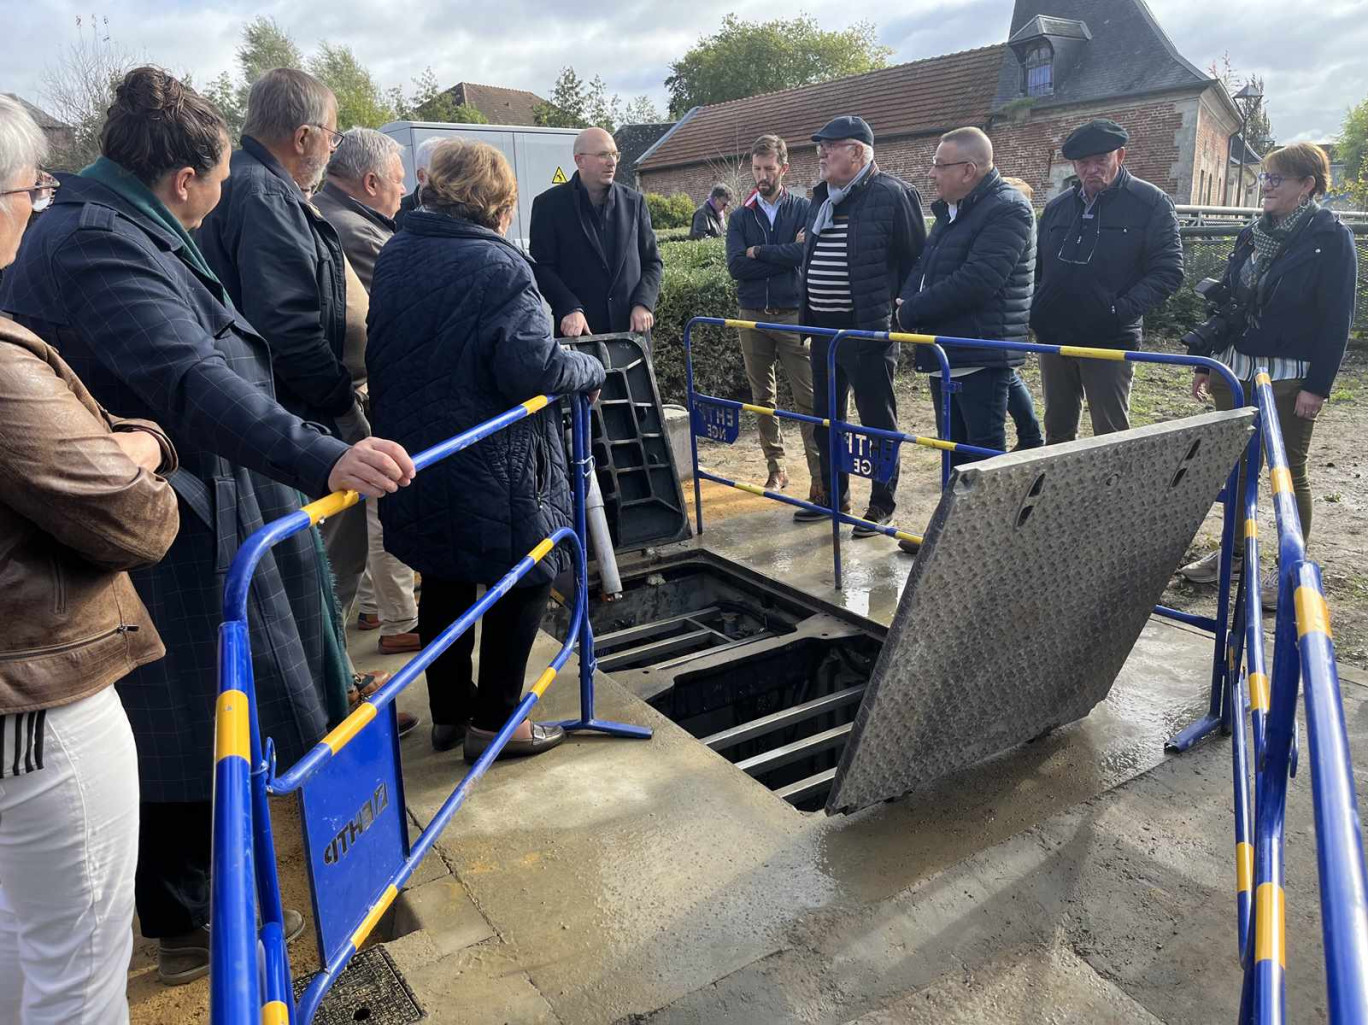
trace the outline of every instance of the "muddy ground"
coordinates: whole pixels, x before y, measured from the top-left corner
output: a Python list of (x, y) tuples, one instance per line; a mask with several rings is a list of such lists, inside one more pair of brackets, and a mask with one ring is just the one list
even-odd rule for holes
[[(1349, 664), (1368, 669), (1368, 456), (1368, 342), (1352, 344), (1330, 398), (1319, 417), (1311, 449), (1310, 474), (1314, 504), (1314, 521), (1309, 554), (1321, 564), (1329, 599), (1338, 657)], [(1203, 409), (1189, 394), (1190, 372), (1183, 368), (1138, 364), (1131, 404), (1132, 422), (1137, 426), (1191, 415)], [(928, 449), (904, 446), (895, 525), (920, 534), (938, 501), (938, 454)], [(752, 415), (745, 414), (740, 439), (732, 446), (700, 441), (700, 464), (730, 478), (763, 485), (767, 470)], [(903, 367), (897, 382), (899, 417), (903, 431), (934, 436), (935, 420), (925, 377)], [(1166, 593), (1164, 602), (1178, 608), (1215, 614), (1214, 588), (1190, 585), (1175, 576)], [(806, 498), (810, 482), (797, 431), (790, 423), (783, 428), (787, 453), (786, 469), (792, 479), (787, 493)], [(1219, 510), (1213, 510), (1189, 548), (1193, 559), (1216, 547), (1220, 532)], [(1033, 356), (1021, 372), (1042, 411), (1038, 362)], [(869, 482), (856, 478), (852, 486), (856, 515), (867, 503)], [(1260, 518), (1271, 525), (1273, 512), (1265, 489)], [(1080, 436), (1091, 434), (1085, 409)], [(1158, 342), (1153, 348), (1179, 352), (1179, 347)], [(1272, 545), (1264, 544), (1265, 557), (1271, 567)], [(1015, 442), (1009, 425), (1009, 445)]]

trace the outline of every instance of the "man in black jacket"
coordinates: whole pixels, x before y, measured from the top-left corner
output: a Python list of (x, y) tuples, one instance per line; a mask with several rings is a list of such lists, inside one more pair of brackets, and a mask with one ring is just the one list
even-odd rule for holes
[(728, 185), (719, 183), (713, 186), (708, 199), (694, 211), (688, 238), (693, 241), (725, 237), (727, 229), (728, 211), (734, 202), (734, 194)]
[[(905, 331), (937, 335), (1010, 341), (1026, 341), (1035, 259), (1035, 227), (1033, 211), (1025, 196), (1003, 179), (994, 166), (991, 140), (980, 129), (967, 126), (942, 135), (929, 174), (938, 197), (931, 205), (936, 219), (925, 248), (902, 289), (897, 318)], [(1006, 410), (1014, 368), (1024, 362), (1024, 354), (1000, 349), (945, 346), (953, 383), (949, 429), (942, 421), (942, 381), (939, 366), (926, 351), (917, 351), (917, 369), (930, 372), (930, 389), (942, 438), (1003, 451), (1006, 447)], [(953, 452), (955, 465), (981, 457)]]
[(587, 128), (577, 136), (573, 151), (577, 170), (570, 181), (539, 194), (533, 202), (529, 244), (539, 290), (551, 306), (558, 337), (615, 332), (650, 333), (663, 269), (643, 194), (613, 181), (619, 156), (612, 136), (600, 128)]
[[(1123, 165), (1128, 132), (1113, 120), (1096, 119), (1078, 128), (1066, 139), (1061, 152), (1073, 162), (1080, 184), (1053, 199), (1045, 208), (1038, 229), (1038, 260), (1030, 323), (1041, 343), (1135, 350), (1142, 345), (1143, 315), (1177, 290), (1183, 279), (1183, 255), (1174, 202), (1159, 188), (1130, 174)], [(1129, 428), (1128, 407), (1133, 368), (1130, 362), (1041, 355), (1047, 444), (1072, 440), (1076, 436), (1082, 400), (1086, 395), (1095, 436)]]
[[(860, 117), (842, 116), (831, 121), (812, 137), (817, 144), (821, 181), (814, 190), (804, 241), (804, 289), (801, 323), (820, 327), (884, 332), (890, 329), (893, 301), (920, 254), (927, 236), (917, 189), (878, 168), (874, 162), (873, 129)], [(845, 420), (852, 389), (863, 426), (898, 430), (895, 394), (896, 343), (846, 340), (837, 352), (836, 417)], [(828, 417), (828, 340), (815, 336), (810, 343), (815, 416)], [(874, 481), (865, 520), (887, 526), (894, 512), (898, 473), (896, 465), (888, 482)], [(830, 479), (827, 429), (818, 427), (815, 432), (823, 466), (823, 497)], [(849, 511), (848, 476), (840, 475), (840, 511)], [(822, 520), (824, 515), (800, 509), (793, 517), (799, 522)], [(879, 531), (857, 524), (852, 537), (871, 537)]]
[[(729, 220), (726, 246), (729, 271), (737, 283), (739, 317), (744, 321), (798, 324), (802, 284), (799, 272), (803, 247), (797, 239), (808, 220), (809, 203), (805, 196), (792, 194), (783, 184), (789, 166), (785, 141), (775, 134), (762, 135), (752, 146), (751, 161), (756, 188)], [(771, 407), (777, 404), (776, 363), (782, 363), (789, 380), (796, 412), (812, 415), (812, 374), (807, 343), (798, 333), (741, 328), (740, 343), (754, 404)], [(789, 483), (779, 420), (761, 416), (758, 421), (761, 443), (768, 465), (767, 489), (783, 489)], [(802, 423), (800, 429), (811, 479), (810, 500), (822, 490), (821, 463), (810, 423)]]

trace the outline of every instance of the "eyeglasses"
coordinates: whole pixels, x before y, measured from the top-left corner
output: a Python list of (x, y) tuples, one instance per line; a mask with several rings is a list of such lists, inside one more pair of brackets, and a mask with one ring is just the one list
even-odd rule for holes
[(940, 162), (933, 160), (930, 167), (934, 170), (943, 170), (951, 167), (965, 165), (975, 163), (974, 161)]
[(617, 162), (620, 158), (620, 153), (615, 150), (610, 150), (584, 154), (604, 161), (608, 161)]
[(60, 184), (55, 178), (45, 172), (39, 172), (38, 180), (33, 186), (0, 191), (0, 196), (24, 193), (28, 193), (32, 211), (41, 212), (49, 207)]
[(1083, 238), (1086, 227), (1084, 223), (1084, 211), (1080, 210), (1075, 219), (1075, 225), (1070, 228), (1069, 235), (1073, 235), (1077, 230), (1077, 236), (1074, 242), (1074, 256), (1068, 257), (1064, 255), (1065, 249), (1069, 244), (1067, 234), (1057, 254), (1057, 258), (1060, 262), (1082, 266), (1090, 264), (1100, 239), (1100, 205), (1094, 204), (1092, 217), (1093, 223), (1092, 244), (1085, 257), (1078, 259), (1077, 255), (1083, 243)]
[(1264, 172), (1260, 172), (1257, 177), (1259, 184), (1272, 188), (1277, 188), (1281, 186), (1286, 179), (1283, 175), (1274, 173)]
[(838, 141), (819, 141), (816, 148), (819, 154), (829, 153), (839, 148), (855, 145), (859, 140), (840, 140)]
[(320, 129), (327, 134), (329, 147), (330, 151), (336, 151), (339, 147), (344, 139), (344, 135), (319, 123), (307, 123), (305, 127), (312, 127)]

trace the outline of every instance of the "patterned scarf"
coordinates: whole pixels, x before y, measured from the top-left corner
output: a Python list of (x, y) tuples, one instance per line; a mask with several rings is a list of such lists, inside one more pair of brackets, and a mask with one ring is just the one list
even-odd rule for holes
[(1318, 204), (1308, 198), (1280, 223), (1275, 225), (1270, 215), (1266, 214), (1262, 215), (1253, 224), (1253, 240), (1257, 254), (1256, 267), (1256, 274), (1261, 277), (1289, 239), (1306, 221), (1319, 208)]

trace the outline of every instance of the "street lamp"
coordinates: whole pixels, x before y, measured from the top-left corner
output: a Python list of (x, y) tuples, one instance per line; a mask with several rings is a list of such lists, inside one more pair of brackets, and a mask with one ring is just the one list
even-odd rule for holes
[(1237, 188), (1236, 207), (1241, 206), (1243, 198), (1245, 158), (1247, 150), (1247, 124), (1253, 112), (1262, 99), (1262, 92), (1250, 81), (1235, 94), (1234, 99), (1241, 114), (1241, 125), (1239, 135), (1240, 146), (1239, 175)]

